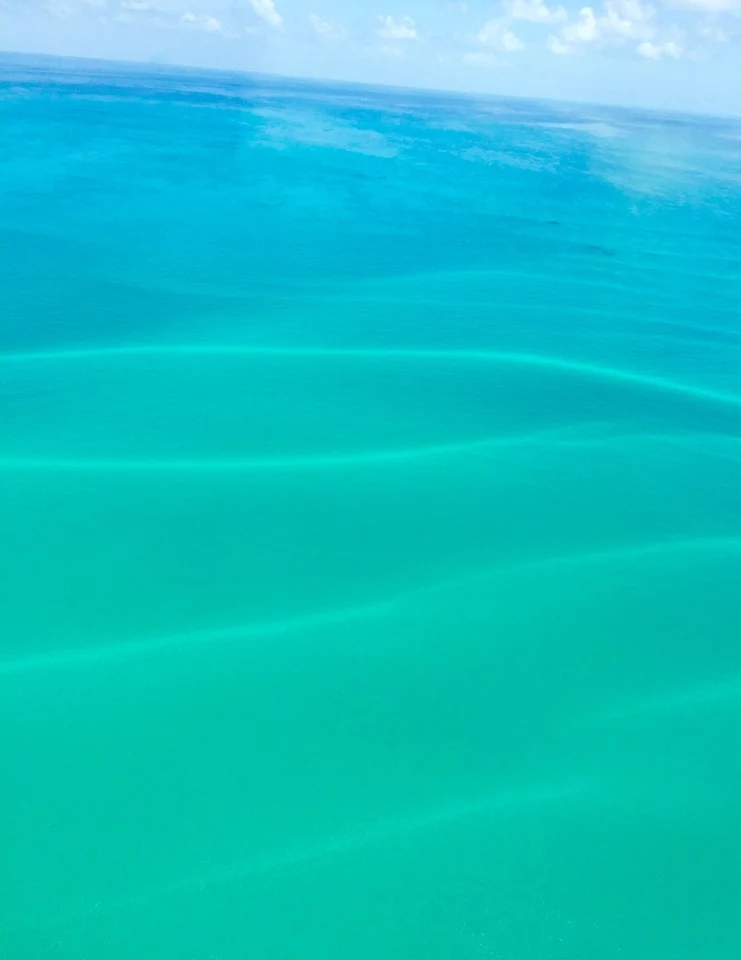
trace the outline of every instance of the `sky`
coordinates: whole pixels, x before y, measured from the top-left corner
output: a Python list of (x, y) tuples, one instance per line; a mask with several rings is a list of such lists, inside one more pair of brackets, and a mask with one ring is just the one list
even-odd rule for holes
[(722, 114), (741, 115), (741, 0), (592, 0), (593, 6), (542, 0), (0, 0), (0, 50), (230, 69), (369, 83), (593, 102)]

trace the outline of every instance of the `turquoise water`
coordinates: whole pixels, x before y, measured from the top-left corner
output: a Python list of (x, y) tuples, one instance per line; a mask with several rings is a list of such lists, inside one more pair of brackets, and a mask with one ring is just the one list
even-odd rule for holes
[(479, 100), (210, 74), (186, 74), (3, 60), (0, 76), (0, 592), (3, 788), (0, 799), (3, 955), (11, 960), (237, 960), (397, 960), (730, 960), (741, 955), (741, 229), (741, 123), (519, 101)]

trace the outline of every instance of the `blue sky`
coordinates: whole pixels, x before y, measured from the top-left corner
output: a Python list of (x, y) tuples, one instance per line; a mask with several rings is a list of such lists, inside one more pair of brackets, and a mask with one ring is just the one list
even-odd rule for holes
[(741, 0), (594, 0), (591, 6), (542, 0), (0, 0), (0, 49), (7, 50), (273, 72), (299, 76), (680, 109), (716, 113), (741, 113)]

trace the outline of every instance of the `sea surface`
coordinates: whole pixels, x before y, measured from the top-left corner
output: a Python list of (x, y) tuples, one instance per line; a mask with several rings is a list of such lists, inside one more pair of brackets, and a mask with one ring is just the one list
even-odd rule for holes
[(739, 960), (741, 942), (741, 121), (299, 82), (250, 76), (8, 58), (0, 61), (0, 790), (0, 926), (5, 960)]

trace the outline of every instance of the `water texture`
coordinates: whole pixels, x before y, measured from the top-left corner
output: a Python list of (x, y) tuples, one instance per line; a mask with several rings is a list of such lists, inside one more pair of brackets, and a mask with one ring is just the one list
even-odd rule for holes
[(6, 58), (0, 62), (0, 610), (2, 954), (10, 960), (727, 960), (741, 956), (741, 129), (738, 122), (551, 104), (318, 85), (265, 78)]

